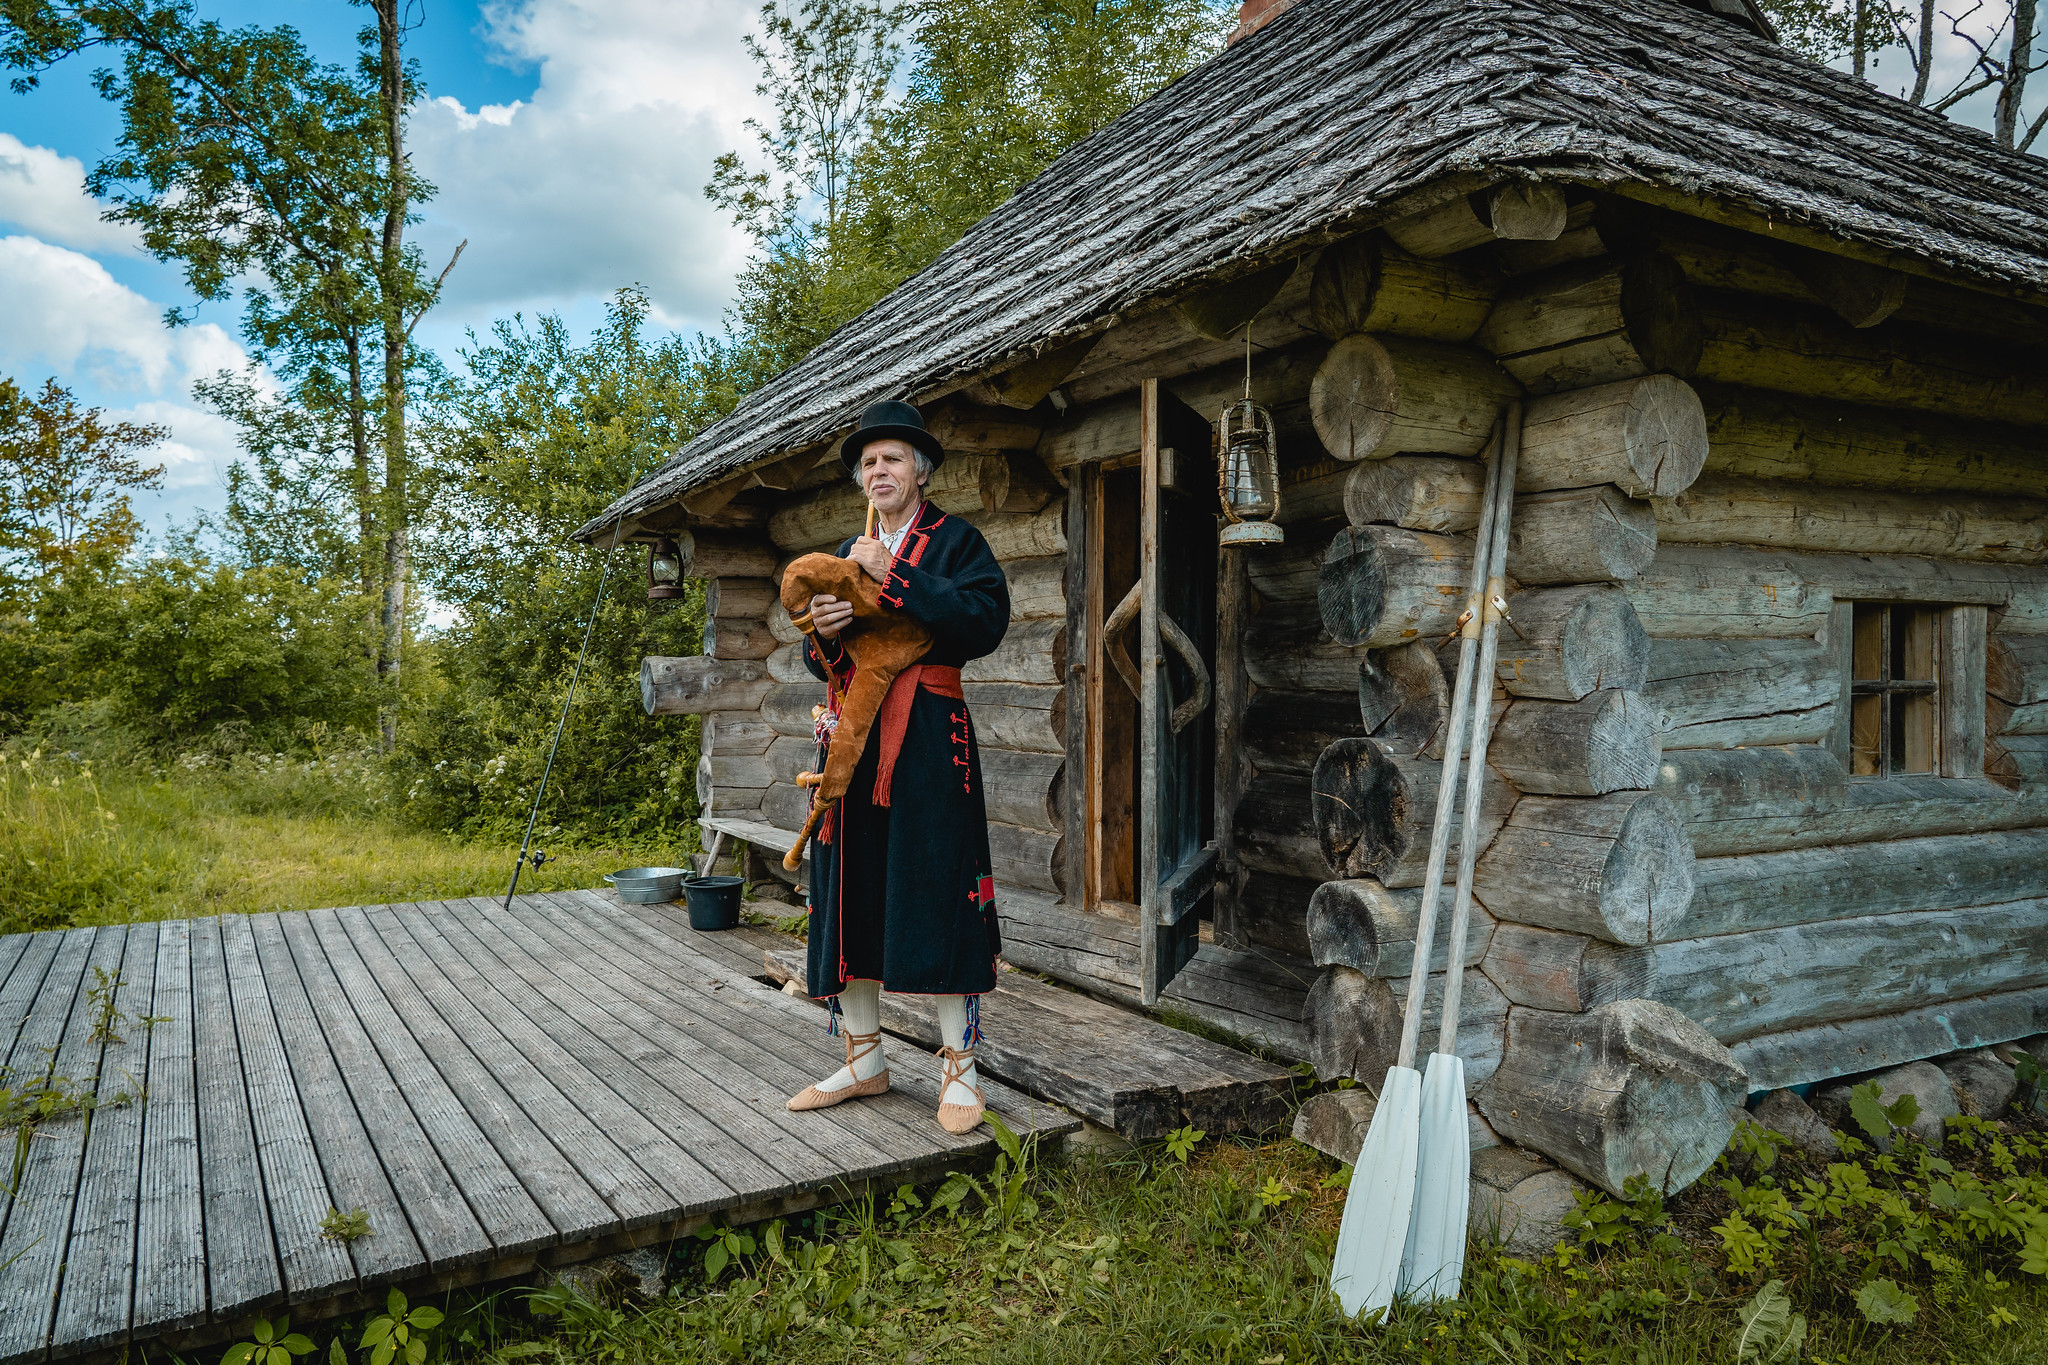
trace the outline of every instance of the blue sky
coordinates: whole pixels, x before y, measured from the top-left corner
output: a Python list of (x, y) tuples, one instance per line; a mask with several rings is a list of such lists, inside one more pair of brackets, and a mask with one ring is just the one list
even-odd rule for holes
[[(461, 239), (470, 243), (419, 338), (452, 358), (467, 332), (517, 312), (559, 311), (580, 331), (595, 323), (611, 290), (633, 282), (649, 287), (658, 325), (717, 331), (746, 244), (701, 195), (716, 154), (752, 144), (742, 122), (761, 110), (741, 39), (757, 8), (746, 0), (418, 0), (408, 51), (423, 65), (430, 100), (416, 112), (410, 135), (417, 168), (440, 189), (412, 234), (437, 269)], [(169, 425), (174, 438), (155, 455), (167, 465), (166, 490), (137, 504), (155, 528), (220, 504), (224, 467), (235, 455), (231, 431), (189, 397), (192, 380), (248, 362), (238, 339), (239, 305), (220, 302), (200, 308), (195, 325), (169, 332), (158, 322), (165, 308), (192, 303), (178, 266), (149, 260), (128, 231), (101, 222), (81, 175), (112, 147), (120, 129), (115, 110), (92, 91), (93, 53), (48, 72), (38, 90), (22, 96), (0, 87), (0, 372), (35, 387), (51, 376), (119, 416)], [(348, 62), (368, 11), (337, 0), (263, 4), (201, 0), (200, 13), (232, 25), (291, 23), (324, 59)]]

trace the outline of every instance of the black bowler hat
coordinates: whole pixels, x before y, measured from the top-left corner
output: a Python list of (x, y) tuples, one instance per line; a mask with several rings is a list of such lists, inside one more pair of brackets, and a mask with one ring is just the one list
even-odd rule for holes
[(895, 439), (907, 442), (929, 459), (934, 469), (944, 462), (945, 453), (939, 441), (927, 429), (919, 409), (908, 402), (883, 401), (872, 405), (863, 412), (859, 426), (841, 445), (841, 459), (849, 470), (857, 468), (861, 453), (869, 443), (886, 439)]

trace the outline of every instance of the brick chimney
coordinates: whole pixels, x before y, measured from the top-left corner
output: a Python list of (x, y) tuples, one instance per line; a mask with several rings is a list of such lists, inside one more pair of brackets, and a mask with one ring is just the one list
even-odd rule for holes
[(1243, 0), (1238, 24), (1226, 38), (1226, 45), (1231, 45), (1250, 35), (1293, 6), (1298, 0)]

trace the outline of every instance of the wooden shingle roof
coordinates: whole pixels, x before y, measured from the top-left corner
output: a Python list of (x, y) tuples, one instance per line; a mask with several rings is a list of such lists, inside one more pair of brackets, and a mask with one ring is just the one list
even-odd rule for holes
[(1377, 221), (1402, 196), (1449, 177), (1523, 176), (1627, 191), (1655, 188), (1734, 206), (1767, 220), (2030, 295), (2048, 295), (2048, 160), (1999, 149), (1987, 135), (1910, 105), (1677, 0), (1634, 0), (1625, 7), (1561, 0), (1305, 0), (1067, 152), (924, 269), (744, 400), (577, 534), (583, 539), (726, 474), (850, 428), (863, 405), (884, 397), (925, 396), (1098, 330), (1203, 280), (1224, 278)]

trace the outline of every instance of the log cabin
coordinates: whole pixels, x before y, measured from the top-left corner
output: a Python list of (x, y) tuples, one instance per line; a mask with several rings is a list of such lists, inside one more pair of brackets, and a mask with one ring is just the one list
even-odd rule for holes
[[(852, 534), (863, 506), (834, 450), (864, 404), (889, 396), (918, 402), (951, 453), (929, 494), (983, 530), (1008, 571), (1015, 616), (1005, 645), (964, 674), (984, 760), (1007, 960), (1111, 1000), (1194, 1017), (1336, 1077), (1376, 1084), (1392, 1058), (1411, 973), (1464, 973), (1461, 1031), (1477, 1144), (1520, 1144), (1613, 1191), (1634, 1173), (1682, 1188), (1721, 1151), (1744, 1099), (2048, 1031), (2048, 165), (1787, 51), (1740, 0), (1590, 6), (1568, 0), (1254, 0), (1224, 52), (1069, 151), (924, 270), (744, 401), (577, 534), (582, 541), (673, 539), (707, 596), (703, 656), (645, 661), (647, 710), (702, 715), (702, 824), (776, 853), (802, 821), (815, 685), (773, 589), (783, 563)], [(1494, 680), (1473, 931), (1462, 962), (1412, 960), (1447, 706), (1446, 641), (1463, 601), (1489, 434), (1511, 401), (1524, 412), (1509, 572), (1513, 624)], [(1221, 409), (1248, 392), (1276, 424), (1284, 543), (1219, 548), (1215, 432)]]

